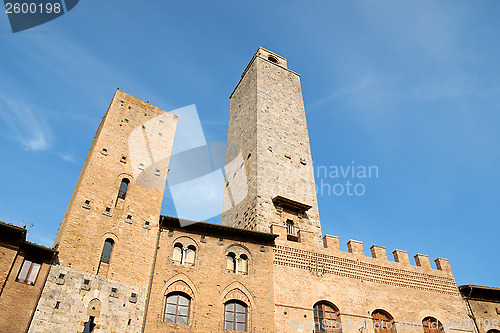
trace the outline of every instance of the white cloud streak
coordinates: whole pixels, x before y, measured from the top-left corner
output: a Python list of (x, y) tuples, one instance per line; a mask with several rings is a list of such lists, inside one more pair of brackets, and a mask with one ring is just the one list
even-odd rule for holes
[(12, 99), (4, 96), (0, 96), (0, 117), (3, 121), (5, 126), (11, 133), (14, 138), (22, 145), (23, 149), (31, 151), (45, 151), (49, 149), (52, 141), (52, 132), (44, 117), (33, 107), (21, 101)]

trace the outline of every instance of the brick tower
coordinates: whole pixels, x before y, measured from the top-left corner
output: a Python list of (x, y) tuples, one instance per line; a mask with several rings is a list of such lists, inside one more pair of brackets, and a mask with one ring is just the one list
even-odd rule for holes
[(288, 235), (291, 239), (300, 237), (300, 230), (312, 231), (315, 244), (321, 245), (321, 231), (312, 160), (299, 74), (288, 69), (286, 59), (261, 47), (255, 54), (243, 73), (239, 82), (230, 97), (230, 114), (228, 134), (228, 146), (226, 158), (226, 182), (222, 220), (222, 224), (260, 231), (269, 232), (271, 224), (287, 225)]
[[(53, 266), (29, 332), (66, 331), (82, 332), (88, 325), (99, 325), (104, 331), (112, 320), (114, 328), (138, 330), (141, 326), (159, 231), (159, 219), (170, 157), (178, 117), (118, 90), (115, 95), (96, 133), (56, 239), (55, 247), (59, 252), (58, 257), (59, 265)], [(54, 309), (54, 303), (64, 294), (66, 309)], [(70, 303), (66, 302), (67, 298), (74, 298)]]

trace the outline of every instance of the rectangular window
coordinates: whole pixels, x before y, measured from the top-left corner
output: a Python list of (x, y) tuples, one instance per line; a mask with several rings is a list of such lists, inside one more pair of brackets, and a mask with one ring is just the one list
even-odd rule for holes
[(37, 263), (28, 260), (24, 260), (18, 275), (16, 279), (17, 282), (23, 283), (31, 285), (34, 285), (41, 265)]

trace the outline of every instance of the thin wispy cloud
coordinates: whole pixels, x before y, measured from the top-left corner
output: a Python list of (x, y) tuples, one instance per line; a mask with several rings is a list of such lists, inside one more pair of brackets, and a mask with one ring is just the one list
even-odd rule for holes
[(60, 158), (64, 161), (75, 164), (76, 163), (76, 159), (75, 158), (72, 154), (66, 153), (59, 153), (58, 156)]
[(7, 131), (18, 141), (25, 150), (34, 151), (45, 151), (49, 149), (52, 141), (52, 132), (47, 122), (41, 112), (37, 112), (34, 107), (18, 100), (14, 100), (8, 97), (0, 96), (0, 116), (3, 121)]
[(396, 76), (385, 76), (377, 77), (373, 75), (365, 75), (358, 80), (350, 84), (348, 84), (334, 91), (330, 94), (320, 99), (312, 104), (308, 108), (309, 111), (315, 109), (324, 105), (324, 104), (333, 100), (341, 99), (358, 103), (368, 97), (375, 97), (380, 99), (384, 94), (379, 94), (382, 86), (392, 82), (396, 82), (399, 78)]

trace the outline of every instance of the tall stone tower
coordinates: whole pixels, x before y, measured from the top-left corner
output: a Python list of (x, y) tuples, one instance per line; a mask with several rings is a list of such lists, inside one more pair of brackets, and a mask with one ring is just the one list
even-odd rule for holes
[[(67, 331), (82, 332), (91, 325), (99, 325), (104, 332), (108, 332), (111, 321), (113, 329), (138, 331), (141, 326), (156, 250), (159, 231), (159, 219), (170, 157), (178, 117), (118, 90), (115, 95), (96, 133), (56, 239), (55, 247), (58, 251), (58, 264), (52, 268), (29, 332), (60, 332)], [(55, 309), (54, 303), (64, 294), (65, 302), (60, 305), (69, 309)]]
[(300, 238), (300, 229), (313, 232), (315, 245), (321, 244), (321, 231), (312, 160), (299, 74), (287, 69), (287, 59), (260, 47), (255, 54), (243, 73), (239, 82), (230, 97), (230, 113), (226, 162), (226, 182), (223, 204), (222, 224), (260, 231), (269, 232), (272, 224), (286, 224), (289, 238)]

